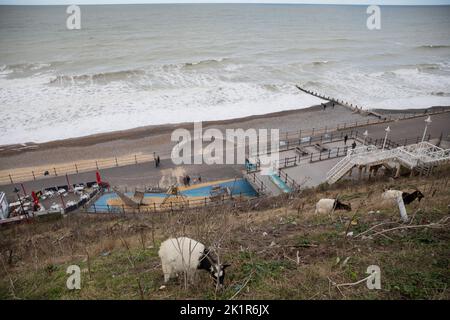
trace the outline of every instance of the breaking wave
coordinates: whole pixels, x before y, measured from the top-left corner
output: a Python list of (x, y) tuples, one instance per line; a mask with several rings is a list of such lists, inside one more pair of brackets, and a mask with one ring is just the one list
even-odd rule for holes
[(53, 64), (49, 63), (19, 63), (21, 64), (4, 65), (0, 67), (0, 72), (1, 72), (9, 71), (14, 72), (34, 71), (49, 67)]
[[(50, 79), (49, 84), (54, 85), (81, 85), (106, 84), (111, 82), (140, 80), (144, 77), (152, 83), (158, 76), (161, 80), (168, 79), (169, 74), (173, 75), (181, 72), (184, 70), (187, 72), (194, 71), (198, 68), (205, 68), (218, 69), (220, 64), (230, 59), (225, 58), (219, 59), (209, 59), (192, 62), (157, 65), (152, 65), (144, 68), (97, 73), (92, 74), (70, 75), (58, 75)], [(180, 81), (190, 81), (187, 74), (182, 74), (178, 77)]]
[(450, 97), (450, 92), (444, 92), (438, 91), (440, 92), (431, 92), (430, 94), (434, 96), (445, 97)]
[(4, 65), (0, 66), (0, 76), (8, 78), (21, 78), (30, 76), (34, 74), (43, 72), (48, 71), (52, 66), (53, 68), (53, 63), (20, 63), (18, 64)]
[(220, 63), (229, 61), (229, 59), (227, 58), (221, 58), (219, 59), (208, 59), (202, 60), (195, 62), (191, 62), (183, 63), (182, 66), (187, 68), (198, 67), (207, 67), (211, 66), (214, 67), (220, 64)]
[(69, 84), (83, 84), (102, 83), (106, 83), (114, 81), (120, 81), (129, 79), (138, 76), (144, 75), (145, 72), (142, 70), (125, 70), (121, 71), (109, 72), (92, 74), (74, 75), (59, 75), (49, 81), (50, 84), (66, 85)]
[(416, 47), (416, 49), (423, 50), (431, 50), (446, 49), (450, 49), (450, 45), (423, 45)]

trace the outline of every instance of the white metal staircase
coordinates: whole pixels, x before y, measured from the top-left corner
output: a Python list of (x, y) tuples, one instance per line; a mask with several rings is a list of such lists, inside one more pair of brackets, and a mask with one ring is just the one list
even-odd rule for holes
[(441, 163), (450, 161), (450, 149), (445, 150), (427, 142), (422, 142), (417, 144), (386, 150), (379, 149), (375, 146), (371, 145), (367, 146), (362, 146), (348, 151), (347, 155), (340, 161), (326, 174), (327, 183), (332, 184), (338, 181), (356, 165), (362, 166), (369, 165), (387, 164), (388, 162), (395, 161), (412, 170), (418, 169), (427, 174), (430, 172), (432, 167)]
[(336, 182), (348, 172), (355, 165), (352, 160), (352, 159), (347, 156), (346, 156), (334, 167), (328, 172), (326, 177), (329, 184), (332, 184)]

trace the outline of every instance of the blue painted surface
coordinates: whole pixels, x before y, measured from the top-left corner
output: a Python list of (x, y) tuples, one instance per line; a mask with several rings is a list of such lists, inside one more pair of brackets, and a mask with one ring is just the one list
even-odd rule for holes
[[(232, 180), (232, 181), (205, 186), (182, 191), (181, 192), (184, 196), (189, 197), (210, 197), (210, 192), (214, 186), (228, 187), (233, 195), (240, 195), (250, 197), (257, 196), (257, 192), (253, 188), (246, 180), (242, 179), (237, 179), (236, 181)], [(95, 203), (96, 210), (92, 205), (87, 212), (108, 212), (108, 200), (111, 199), (118, 198), (117, 194), (113, 192), (102, 195)], [(143, 198), (164, 198), (168, 195), (164, 193), (145, 193)], [(133, 192), (128, 192), (124, 194), (132, 198), (134, 194)], [(120, 212), (121, 208), (117, 208), (117, 211)]]
[(188, 190), (182, 191), (181, 193), (186, 196), (197, 197), (201, 197), (210, 196), (210, 192), (214, 186), (228, 187), (233, 195), (237, 195), (241, 194), (244, 196), (256, 196), (257, 194), (253, 188), (246, 180), (242, 179), (237, 179), (239, 180), (221, 183)]
[(277, 174), (271, 174), (270, 177), (273, 182), (285, 193), (287, 193), (291, 192), (291, 189), (286, 185), (284, 181), (283, 182)]

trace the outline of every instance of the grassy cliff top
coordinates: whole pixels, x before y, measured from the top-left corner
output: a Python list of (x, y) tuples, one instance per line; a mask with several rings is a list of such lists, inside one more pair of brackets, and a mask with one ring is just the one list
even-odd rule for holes
[[(215, 208), (193, 209), (185, 212), (119, 216), (71, 214), (58, 220), (29, 223), (0, 229), (0, 250), (1, 256), (0, 299), (187, 299), (385, 299), (450, 299), (450, 235), (449, 231), (450, 167), (438, 169), (431, 177), (402, 178), (395, 180), (380, 179), (358, 183), (344, 182), (330, 187), (326, 185), (294, 194)], [(224, 290), (217, 293), (207, 273), (199, 272), (197, 282), (186, 287), (182, 277), (172, 280), (162, 290), (163, 276), (157, 251), (160, 243), (169, 237), (187, 235), (216, 248), (221, 260), (232, 264), (227, 270)], [(420, 203), (416, 201), (406, 207), (410, 220), (407, 224), (401, 222), (398, 208), (381, 205), (380, 198), (383, 189), (388, 187), (403, 190), (420, 189), (426, 196)], [(353, 211), (337, 211), (330, 215), (316, 215), (314, 209), (317, 199), (336, 197), (352, 205)], [(349, 285), (367, 277), (366, 271), (369, 265), (378, 265), (381, 271), (381, 290), (368, 290), (365, 282)], [(67, 267), (74, 264), (81, 267), (81, 290), (70, 291), (66, 287)]]

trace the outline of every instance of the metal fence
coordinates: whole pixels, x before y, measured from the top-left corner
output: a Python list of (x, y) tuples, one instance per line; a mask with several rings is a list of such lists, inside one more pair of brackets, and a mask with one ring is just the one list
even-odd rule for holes
[(248, 173), (246, 177), (246, 179), (252, 186), (258, 194), (264, 194), (266, 190), (266, 186), (262, 180), (260, 179), (258, 175), (256, 175), (256, 171), (252, 172), (248, 171)]
[(279, 168), (278, 172), (278, 176), (289, 188), (290, 186), (291, 191), (294, 191), (300, 189), (300, 185), (285, 172), (280, 168)]
[[(299, 155), (283, 158), (278, 161), (278, 168), (283, 169), (300, 165), (301, 164), (312, 163), (346, 156), (348, 151), (352, 147), (346, 146), (342, 147), (329, 148), (325, 151), (309, 153), (306, 155)], [(417, 143), (421, 141), (422, 137), (416, 137), (414, 138), (409, 138), (398, 141), (394, 141), (390, 139), (368, 139), (365, 140), (365, 144), (369, 145), (373, 145), (382, 148), (384, 144), (385, 149), (390, 149)], [(258, 172), (262, 169), (259, 161), (255, 161), (257, 162), (247, 167), (247, 174)], [(314, 144), (313, 139), (308, 142), (297, 141), (290, 143), (290, 150), (294, 149), (299, 146), (305, 145), (308, 146)], [(332, 142), (341, 141), (340, 134), (337, 134), (337, 139), (333, 140), (332, 136), (328, 136), (328, 140), (320, 139), (321, 142)], [(360, 139), (360, 134), (356, 131), (352, 131), (352, 132), (348, 139)], [(428, 141), (432, 138), (429, 133), (425, 140)], [(317, 137), (316, 141), (323, 137)]]
[(379, 119), (368, 118), (367, 120), (363, 120), (352, 122), (346, 122), (338, 124), (335, 126), (328, 126), (303, 130), (295, 130), (283, 132), (280, 133), (280, 139), (289, 140), (299, 139), (316, 135), (323, 135), (332, 132), (344, 130), (349, 129), (353, 129), (364, 126), (371, 125), (381, 124), (391, 122), (397, 120), (401, 120), (412, 119), (425, 116), (441, 114), (450, 112), (450, 109), (443, 108), (442, 110), (433, 112), (425, 112), (417, 113), (410, 115), (405, 114), (401, 117), (392, 117), (392, 115), (386, 115)]
[(113, 213), (117, 214), (136, 213), (149, 213), (184, 210), (191, 208), (207, 207), (228, 204), (233, 204), (251, 201), (258, 197), (250, 197), (246, 196), (241, 193), (237, 193), (235, 194), (223, 195), (219, 197), (206, 197), (199, 199), (190, 199), (172, 196), (168, 198), (169, 200), (163, 203), (154, 203), (146, 205), (140, 205), (136, 208), (132, 208), (123, 204), (121, 205), (99, 205), (94, 203), (78, 209), (82, 212), (95, 214), (100, 213)]
[(142, 154), (140, 155), (135, 155), (124, 157), (117, 157), (101, 160), (92, 160), (61, 166), (53, 166), (39, 171), (37, 170), (26, 170), (4, 175), (0, 175), (0, 184), (5, 184), (9, 183), (13, 184), (19, 182), (35, 180), (48, 177), (64, 176), (70, 174), (76, 174), (89, 171), (110, 168), (129, 165), (149, 162), (154, 160), (153, 155)]

